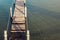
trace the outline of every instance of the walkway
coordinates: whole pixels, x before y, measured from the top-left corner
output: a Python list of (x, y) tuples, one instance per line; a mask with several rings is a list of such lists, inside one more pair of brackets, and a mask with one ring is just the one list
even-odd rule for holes
[(11, 35), (10, 40), (25, 40), (25, 19), (24, 6), (24, 0), (16, 0), (15, 7), (14, 14), (12, 18), (13, 22), (12, 20), (11, 32)]

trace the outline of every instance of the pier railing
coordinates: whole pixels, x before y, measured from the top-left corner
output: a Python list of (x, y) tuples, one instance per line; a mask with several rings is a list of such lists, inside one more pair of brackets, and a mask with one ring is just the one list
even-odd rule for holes
[(7, 30), (8, 38), (7, 36), (8, 40), (9, 40), (11, 28), (12, 18), (11, 19), (12, 15), (12, 7), (10, 7), (10, 12), (8, 22), (7, 26)]
[(4, 40), (9, 40), (10, 34), (11, 27), (12, 19), (11, 20), (12, 12), (12, 7), (10, 7), (10, 11), (8, 19), (7, 28), (7, 30), (4, 30)]
[(27, 12), (26, 0), (24, 0), (25, 8), (25, 13), (26, 25), (26, 35), (27, 39), (25, 40), (30, 40), (30, 33), (28, 27), (28, 23)]

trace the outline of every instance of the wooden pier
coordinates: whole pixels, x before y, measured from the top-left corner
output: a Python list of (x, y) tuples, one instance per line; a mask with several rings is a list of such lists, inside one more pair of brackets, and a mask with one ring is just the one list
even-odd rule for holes
[(26, 0), (16, 0), (15, 5), (14, 15), (10, 18), (12, 18), (12, 22), (11, 31), (10, 38), (8, 39), (13, 40), (26, 40), (26, 36), (24, 35), (26, 35), (25, 32), (26, 32), (25, 23), (26, 19), (25, 18), (25, 6), (24, 1)]

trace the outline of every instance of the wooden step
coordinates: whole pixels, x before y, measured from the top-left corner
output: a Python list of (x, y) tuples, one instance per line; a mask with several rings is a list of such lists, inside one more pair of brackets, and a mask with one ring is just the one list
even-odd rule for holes
[(20, 9), (22, 10), (20, 10), (17, 8), (15, 8), (14, 16), (17, 15), (22, 15), (20, 14), (24, 15), (24, 11), (21, 7)]
[(16, 7), (15, 10), (17, 12), (25, 13), (24, 12), (24, 5), (23, 7), (18, 5), (14, 6)]
[(11, 32), (12, 31), (25, 31), (25, 24), (12, 24)]
[(18, 18), (13, 18), (13, 22), (11, 23), (25, 23), (25, 18), (20, 18), (16, 17)]
[(13, 32), (17, 32), (15, 33), (20, 32), (27, 32), (25, 31), (10, 31)]
[(22, 14), (16, 14), (12, 17), (23, 17), (21, 18), (26, 17)]

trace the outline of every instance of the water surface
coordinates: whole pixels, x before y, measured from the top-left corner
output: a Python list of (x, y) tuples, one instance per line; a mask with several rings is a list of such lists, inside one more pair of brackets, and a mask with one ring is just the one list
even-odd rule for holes
[(7, 28), (7, 24), (9, 16), (10, 10), (10, 6), (12, 6), (12, 4), (13, 0), (0, 0), (0, 40), (3, 40), (3, 36), (4, 38), (3, 34), (4, 30), (8, 29)]
[(31, 36), (31, 40), (60, 40), (60, 7), (59, 3), (60, 5), (60, 0), (27, 0), (28, 14), (29, 27), (28, 25), (30, 32)]
[[(31, 36), (31, 40), (60, 40), (60, 7), (59, 3), (60, 5), (60, 0), (27, 0), (27, 4), (26, 2), (28, 9), (28, 15), (29, 27), (28, 25), (30, 32)], [(10, 11), (10, 6), (12, 6), (12, 4), (13, 0), (0, 0), (0, 40), (3, 40), (3, 32), (6, 28), (7, 30), (7, 24)]]

